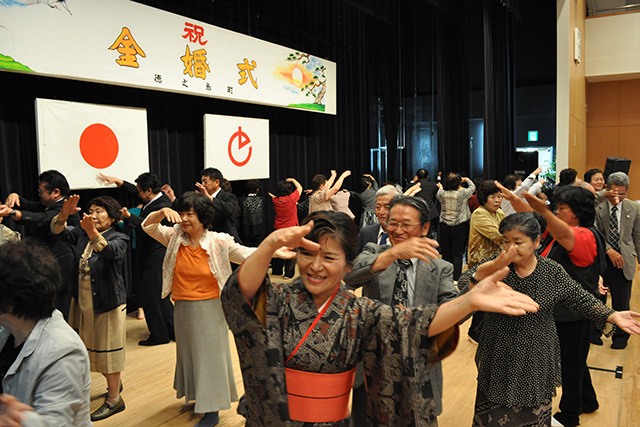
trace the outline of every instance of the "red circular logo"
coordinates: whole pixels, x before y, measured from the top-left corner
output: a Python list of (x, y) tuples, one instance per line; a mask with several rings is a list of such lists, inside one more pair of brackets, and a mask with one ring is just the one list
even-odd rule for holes
[(252, 147), (249, 147), (246, 158), (243, 160), (238, 160), (234, 157), (232, 149), (235, 140), (237, 137), (237, 144), (238, 150), (240, 150), (251, 143), (251, 141), (248, 135), (242, 131), (240, 125), (237, 132), (233, 133), (229, 140), (228, 149), (229, 158), (233, 164), (239, 167), (246, 165), (249, 161), (251, 157), (252, 153)]
[(117, 138), (115, 134), (110, 128), (102, 124), (96, 123), (87, 127), (83, 132), (81, 136), (79, 145), (81, 154), (84, 160), (91, 166), (98, 169), (104, 169), (113, 164), (117, 158), (119, 150), (119, 146)]

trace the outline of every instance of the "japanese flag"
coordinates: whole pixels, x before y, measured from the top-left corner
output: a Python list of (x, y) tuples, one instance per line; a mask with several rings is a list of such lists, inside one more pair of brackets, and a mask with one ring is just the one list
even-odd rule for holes
[(265, 179), (269, 177), (269, 120), (261, 119), (205, 114), (204, 118), (205, 134), (204, 154), (205, 162), (205, 167), (214, 167), (219, 169), (227, 180)]
[(145, 109), (119, 107), (43, 99), (36, 99), (37, 132), (39, 167), (40, 172), (51, 169), (59, 170), (67, 179), (72, 189), (100, 188), (102, 184), (95, 178), (98, 173), (117, 177), (133, 182), (138, 175), (149, 170), (147, 121)]

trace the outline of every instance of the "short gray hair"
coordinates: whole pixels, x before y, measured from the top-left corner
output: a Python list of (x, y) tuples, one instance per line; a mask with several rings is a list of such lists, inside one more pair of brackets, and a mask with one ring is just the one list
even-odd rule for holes
[(394, 197), (403, 195), (402, 194), (402, 192), (395, 186), (390, 184), (386, 185), (385, 185), (376, 191), (376, 198), (379, 196), (392, 194)]
[(607, 185), (609, 188), (612, 184), (613, 185), (623, 186), (627, 188), (629, 187), (629, 178), (627, 174), (623, 172), (615, 172), (611, 174), (610, 174), (607, 179)]
[(504, 235), (505, 232), (516, 230), (520, 231), (534, 241), (541, 235), (541, 229), (540, 224), (536, 216), (538, 214), (531, 212), (518, 212), (505, 217), (500, 223), (499, 228), (499, 232)]

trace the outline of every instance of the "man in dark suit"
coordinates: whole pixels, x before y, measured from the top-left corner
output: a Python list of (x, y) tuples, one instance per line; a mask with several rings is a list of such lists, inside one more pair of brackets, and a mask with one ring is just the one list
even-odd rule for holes
[[(56, 308), (63, 313), (64, 319), (68, 320), (71, 297), (70, 293), (71, 285), (76, 278), (77, 272), (74, 263), (75, 259), (73, 245), (55, 237), (50, 231), (51, 220), (61, 211), (64, 201), (70, 190), (69, 185), (64, 175), (54, 169), (40, 173), (38, 190), (40, 201), (30, 201), (21, 197), (16, 193), (12, 193), (8, 196), (4, 205), (0, 205), (0, 217), (8, 217), (27, 226), (31, 232), (31, 236), (45, 243), (58, 260), (61, 270), (62, 282), (56, 298)], [(69, 216), (68, 225), (80, 226), (79, 214)]]
[[(608, 176), (605, 198), (601, 198), (596, 207), (596, 227), (606, 238), (607, 269), (603, 274), (604, 285), (609, 288), (613, 309), (617, 311), (628, 310), (632, 283), (636, 270), (637, 255), (640, 250), (640, 205), (626, 198), (630, 178), (623, 172), (614, 172)], [(611, 348), (616, 349), (625, 349), (630, 335), (618, 328), (613, 336)], [(603, 344), (599, 336), (591, 340), (596, 344)]]
[(135, 260), (133, 264), (134, 276), (140, 281), (136, 294), (137, 302), (144, 309), (145, 317), (150, 334), (148, 339), (139, 341), (139, 345), (150, 346), (169, 343), (170, 340), (175, 338), (173, 323), (173, 305), (169, 296), (161, 299), (162, 289), (162, 266), (166, 249), (163, 245), (151, 237), (143, 230), (141, 225), (145, 218), (153, 212), (166, 207), (172, 208), (171, 200), (161, 191), (161, 183), (155, 174), (149, 172), (141, 174), (135, 181), (136, 185), (115, 177), (99, 175), (101, 179), (107, 183), (116, 185), (129, 193), (138, 195), (144, 204), (139, 216), (130, 213), (127, 209), (123, 207), (123, 218), (126, 224), (136, 231), (136, 243)]
[(426, 202), (430, 212), (430, 221), (433, 227), (430, 227), (430, 236), (433, 232), (433, 229), (437, 228), (439, 215), (436, 196), (438, 189), (437, 185), (434, 181), (430, 181), (428, 171), (423, 168), (416, 170), (416, 174), (413, 180), (410, 184), (413, 185), (420, 182), (420, 191), (414, 196), (422, 198)]
[[(408, 307), (430, 304), (441, 304), (456, 297), (459, 293), (453, 283), (453, 265), (440, 259), (434, 259), (428, 256), (434, 242), (426, 238), (430, 227), (428, 207), (422, 199), (405, 196), (394, 198), (391, 204), (386, 225), (390, 244), (382, 245), (369, 242), (355, 260), (352, 271), (345, 276), (344, 282), (353, 288), (363, 286), (363, 295), (390, 305), (402, 305)], [(429, 369), (430, 379), (437, 414), (442, 412), (442, 373), (439, 361)], [(363, 419), (366, 406), (366, 397), (362, 398), (364, 386), (354, 388), (353, 410), (354, 420)]]
[(358, 239), (358, 245), (357, 252), (360, 253), (364, 248), (367, 243), (374, 243), (383, 245), (388, 243), (388, 234), (385, 229), (389, 211), (390, 202), (393, 198), (403, 194), (394, 185), (385, 185), (376, 191), (376, 196), (375, 213), (379, 223), (363, 227), (359, 232)]
[(222, 232), (226, 233), (232, 236), (236, 242), (242, 244), (242, 242), (234, 225), (232, 217), (238, 206), (237, 197), (232, 193), (222, 190), (221, 183), (224, 178), (221, 172), (215, 168), (206, 168), (201, 173), (201, 183), (196, 183), (197, 191), (205, 195), (210, 198), (213, 204), (215, 212), (213, 223), (212, 225), (213, 231)]

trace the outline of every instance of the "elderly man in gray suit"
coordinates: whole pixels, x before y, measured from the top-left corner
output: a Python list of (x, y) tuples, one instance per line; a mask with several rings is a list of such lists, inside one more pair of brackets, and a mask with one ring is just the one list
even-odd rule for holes
[[(596, 207), (596, 227), (606, 238), (607, 269), (603, 274), (604, 285), (609, 288), (612, 302), (612, 308), (616, 310), (628, 310), (632, 283), (636, 270), (637, 255), (640, 250), (640, 205), (633, 201), (626, 199), (627, 192), (629, 185), (629, 177), (623, 172), (614, 172), (608, 176), (605, 198), (601, 198)], [(625, 349), (630, 335), (618, 328), (613, 336), (611, 348), (616, 349)], [(596, 344), (602, 344), (600, 337), (593, 337), (592, 342)]]
[[(441, 304), (456, 297), (459, 293), (453, 283), (453, 266), (448, 262), (438, 259), (432, 259), (427, 256), (427, 249), (436, 243), (426, 237), (430, 226), (429, 209), (423, 199), (399, 195), (392, 200), (386, 225), (390, 244), (384, 245), (368, 243), (356, 259), (352, 270), (344, 279), (345, 283), (353, 287), (363, 286), (363, 295), (390, 305), (400, 305), (408, 307), (429, 304)], [(431, 386), (437, 414), (442, 412), (442, 373), (441, 366), (438, 361), (429, 369)], [(366, 409), (366, 397), (359, 400), (360, 393), (364, 393), (364, 386), (354, 388), (352, 415), (357, 426)]]
[(364, 248), (367, 243), (374, 243), (384, 245), (388, 243), (388, 234), (386, 230), (386, 224), (389, 212), (390, 201), (395, 197), (402, 195), (401, 191), (393, 185), (388, 184), (380, 188), (376, 193), (375, 213), (379, 223), (363, 227), (360, 231), (358, 237), (358, 245), (357, 252), (360, 253)]

